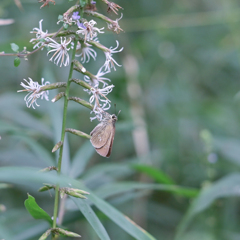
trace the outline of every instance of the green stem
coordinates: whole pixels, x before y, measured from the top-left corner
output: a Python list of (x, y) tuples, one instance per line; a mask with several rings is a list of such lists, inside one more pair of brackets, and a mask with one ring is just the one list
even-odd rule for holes
[[(74, 48), (72, 54), (72, 59), (70, 68), (69, 75), (66, 88), (64, 99), (64, 107), (63, 114), (62, 127), (61, 140), (63, 144), (62, 145), (60, 148), (59, 156), (58, 161), (58, 174), (62, 173), (61, 172), (62, 157), (63, 151), (64, 141), (66, 124), (67, 114), (67, 110), (69, 94), (70, 84), (71, 83), (70, 79), (72, 78), (73, 68), (74, 66), (73, 61), (75, 57), (77, 42), (76, 38), (75, 37), (74, 44)], [(53, 223), (53, 228), (56, 228), (57, 222), (58, 209), (59, 201), (59, 184), (57, 184), (55, 191), (54, 213), (53, 218), (54, 216)], [(55, 237), (54, 239), (56, 239)]]

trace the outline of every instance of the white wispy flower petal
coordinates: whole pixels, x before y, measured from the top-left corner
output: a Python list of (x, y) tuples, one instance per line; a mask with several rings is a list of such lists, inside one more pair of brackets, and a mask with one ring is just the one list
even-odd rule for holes
[(63, 64), (65, 66), (69, 65), (70, 59), (69, 61), (69, 56), (68, 51), (71, 49), (66, 47), (69, 45), (72, 40), (71, 38), (67, 41), (66, 37), (62, 38), (61, 36), (61, 43), (59, 43), (54, 40), (50, 38), (47, 39), (52, 42), (47, 45), (52, 48), (50, 51), (48, 51), (47, 55), (52, 52), (55, 52), (51, 58), (50, 57), (49, 61), (53, 61), (54, 58), (54, 62), (57, 66), (58, 65), (60, 61), (60, 68)]
[(77, 57), (81, 57), (81, 62), (84, 63), (86, 62), (87, 63), (90, 61), (91, 57), (95, 60), (94, 61), (96, 60), (97, 54), (95, 50), (91, 48), (93, 46), (87, 43), (82, 44), (78, 42), (77, 49), (76, 47), (76, 52), (75, 56)]
[(123, 15), (121, 12), (121, 17), (117, 19), (116, 20), (111, 22), (112, 23), (107, 23), (108, 25), (108, 29), (112, 30), (113, 32), (120, 33), (118, 32), (123, 31), (120, 27), (118, 22), (122, 19)]
[(34, 28), (32, 29), (34, 30), (29, 32), (32, 33), (36, 34), (36, 38), (33, 38), (29, 41), (34, 44), (33, 49), (38, 48), (39, 48), (45, 44), (48, 32), (48, 30), (45, 31), (45, 33), (42, 29), (42, 23), (43, 19), (42, 18), (39, 22), (39, 28)]
[(92, 111), (90, 112), (95, 114), (95, 116), (90, 118), (91, 121), (97, 118), (100, 122), (102, 119), (102, 114), (103, 112), (108, 110), (111, 106), (111, 104), (110, 100), (105, 96), (111, 92), (114, 86), (115, 85), (110, 85), (106, 87), (101, 89), (97, 88), (93, 88), (89, 91), (92, 95), (89, 100), (89, 101), (92, 105), (94, 102), (94, 107)]
[(121, 49), (117, 50), (115, 50), (119, 47), (119, 43), (116, 39), (117, 46), (115, 48), (111, 47), (107, 50), (109, 51), (104, 51), (104, 52), (106, 59), (106, 60), (103, 66), (106, 68), (104, 69), (110, 71), (112, 67), (116, 72), (115, 64), (116, 65), (120, 67), (123, 65), (119, 65), (116, 61), (116, 60), (113, 59), (112, 54), (115, 53), (121, 52), (123, 50), (123, 46)]
[[(104, 70), (104, 66), (102, 66), (98, 71), (98, 73), (91, 78), (89, 76), (85, 75), (84, 78), (85, 81), (95, 88), (99, 87), (99, 84), (102, 83), (102, 88), (106, 88), (104, 87), (108, 85), (108, 83), (106, 81), (112, 82), (111, 81), (109, 78), (102, 77), (106, 74), (110, 72), (110, 70)], [(88, 91), (90, 90), (85, 90)]]
[(29, 93), (24, 97), (24, 101), (25, 101), (28, 108), (33, 107), (33, 109), (35, 109), (34, 104), (38, 107), (41, 106), (37, 104), (37, 99), (39, 98), (44, 99), (49, 102), (48, 93), (49, 95), (49, 91), (41, 91), (41, 87), (46, 86), (46, 85), (51, 83), (47, 81), (44, 84), (44, 78), (41, 79), (41, 84), (37, 83), (39, 82), (34, 82), (31, 78), (27, 78), (30, 80), (28, 82), (25, 78), (24, 81), (27, 83), (21, 82), (21, 86), (26, 89), (16, 91), (18, 92), (22, 92), (26, 91)]
[(79, 30), (75, 33), (80, 34), (82, 34), (84, 36), (85, 42), (91, 40), (92, 40), (100, 33), (105, 33), (102, 31), (104, 28), (104, 27), (99, 29), (99, 28), (93, 26), (97, 23), (93, 20), (90, 20), (88, 23), (87, 21), (82, 24), (83, 23), (78, 24), (78, 26)]

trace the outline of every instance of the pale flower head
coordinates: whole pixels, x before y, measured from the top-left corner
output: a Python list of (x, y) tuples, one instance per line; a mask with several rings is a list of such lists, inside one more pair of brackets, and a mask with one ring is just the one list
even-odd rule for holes
[(121, 19), (122, 19), (123, 15), (121, 12), (121, 17), (116, 19), (117, 20), (110, 22), (112, 23), (107, 23), (108, 25), (108, 29), (112, 30), (113, 32), (120, 33), (118, 32), (123, 31), (120, 27), (118, 23)]
[(54, 62), (57, 66), (58, 65), (60, 61), (60, 68), (63, 64), (65, 66), (69, 65), (70, 59), (69, 61), (69, 56), (68, 51), (71, 49), (66, 47), (70, 44), (70, 43), (72, 39), (70, 37), (68, 41), (67, 41), (66, 37), (62, 38), (61, 36), (61, 43), (56, 42), (56, 41), (51, 38), (47, 38), (49, 39), (47, 40), (51, 42), (47, 45), (52, 48), (50, 51), (48, 51), (47, 55), (52, 52), (54, 52), (53, 56), (49, 59), (49, 61), (53, 61), (54, 58)]
[(97, 23), (93, 20), (88, 21), (90, 22), (85, 21), (84, 23), (79, 23), (78, 26), (79, 30), (75, 33), (80, 34), (82, 34), (84, 36), (84, 40), (85, 42), (91, 40), (93, 40), (96, 36), (97, 38), (98, 33), (105, 33), (102, 31), (104, 28), (104, 27), (99, 29), (99, 28), (93, 26)]
[(56, 23), (59, 24), (60, 22), (64, 22), (62, 23), (67, 24), (71, 26), (73, 24), (78, 24), (79, 22), (80, 17), (79, 14), (78, 16), (79, 12), (73, 12), (72, 15), (67, 12), (68, 13), (62, 14), (64, 15), (59, 15), (58, 19), (60, 20)]
[(24, 98), (25, 101), (28, 108), (33, 107), (33, 109), (35, 109), (34, 104), (38, 107), (41, 106), (37, 104), (37, 99), (39, 98), (44, 99), (47, 101), (49, 101), (48, 97), (49, 91), (41, 91), (41, 87), (45, 86), (48, 84), (50, 84), (50, 82), (45, 82), (44, 84), (44, 78), (41, 79), (41, 84), (37, 83), (39, 82), (34, 82), (31, 78), (27, 78), (30, 80), (28, 82), (25, 78), (24, 81), (27, 83), (21, 82), (21, 86), (26, 89), (23, 90), (19, 90), (16, 92), (22, 92), (27, 91), (28, 93)]
[(119, 14), (117, 13), (119, 9), (124, 9), (122, 7), (117, 4), (113, 2), (106, 1), (106, 2), (108, 6), (107, 12), (108, 10), (108, 12), (112, 11), (117, 15)]
[(75, 56), (77, 57), (81, 57), (81, 62), (84, 63), (86, 62), (87, 63), (90, 61), (91, 57), (95, 60), (94, 61), (96, 60), (97, 54), (95, 50), (91, 48), (93, 46), (87, 43), (82, 43), (82, 45), (79, 41), (76, 48), (76, 52)]
[(93, 88), (89, 91), (92, 95), (89, 100), (89, 101), (92, 105), (94, 102), (94, 107), (92, 111), (90, 112), (95, 114), (95, 117), (91, 117), (90, 119), (91, 121), (97, 118), (100, 122), (102, 119), (102, 114), (103, 112), (108, 110), (111, 106), (111, 101), (105, 96), (111, 92), (114, 86), (115, 85), (110, 85), (106, 87), (101, 89), (97, 88)]
[(36, 34), (36, 38), (33, 38), (29, 41), (35, 44), (32, 49), (39, 48), (44, 45), (47, 39), (46, 40), (48, 32), (48, 31), (47, 29), (45, 33), (42, 29), (42, 23), (43, 19), (42, 18), (39, 22), (39, 28), (34, 28), (32, 29), (34, 30), (29, 32), (32, 33)]
[[(106, 74), (110, 72), (110, 70), (103, 70), (104, 66), (102, 66), (98, 71), (98, 72), (94, 77), (90, 78), (89, 76), (85, 75), (84, 78), (85, 81), (95, 88), (99, 87), (100, 82), (101, 83), (103, 84), (102, 88), (106, 88), (104, 87), (108, 85), (109, 84), (105, 81), (109, 81), (110, 82), (111, 80), (107, 78), (103, 77)], [(88, 89), (87, 91), (89, 91)]]
[(119, 66), (120, 67), (122, 66), (120, 65), (116, 62), (117, 61), (113, 59), (112, 54), (115, 53), (121, 52), (123, 50), (123, 46), (121, 49), (117, 50), (118, 46), (119, 48), (119, 43), (116, 39), (117, 46), (115, 48), (111, 47), (106, 51), (104, 51), (104, 52), (106, 59), (106, 60), (103, 66), (106, 68), (104, 69), (110, 71), (111, 67), (112, 68), (116, 71), (115, 65)]

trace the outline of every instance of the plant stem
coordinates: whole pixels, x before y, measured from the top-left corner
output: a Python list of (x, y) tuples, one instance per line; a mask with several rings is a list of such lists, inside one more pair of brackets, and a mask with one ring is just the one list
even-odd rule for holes
[[(74, 48), (72, 52), (72, 59), (70, 68), (69, 75), (66, 88), (64, 99), (64, 105), (63, 114), (62, 127), (61, 140), (63, 144), (62, 145), (60, 148), (59, 156), (58, 161), (58, 174), (62, 173), (61, 172), (62, 157), (63, 151), (64, 141), (66, 124), (67, 114), (68, 99), (69, 95), (70, 83), (71, 83), (70, 79), (72, 78), (73, 68), (74, 66), (73, 61), (75, 57), (77, 42), (76, 38), (75, 37), (74, 44)], [(54, 216), (53, 223), (53, 228), (56, 228), (57, 222), (58, 209), (59, 199), (59, 184), (57, 184), (55, 191), (54, 213), (53, 218)], [(54, 239), (56, 239), (55, 237)]]

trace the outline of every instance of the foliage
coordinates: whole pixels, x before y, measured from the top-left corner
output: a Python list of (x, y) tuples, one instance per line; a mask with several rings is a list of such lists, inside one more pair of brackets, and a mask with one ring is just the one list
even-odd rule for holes
[[(31, 240), (39, 238), (49, 227), (49, 223), (43, 220), (33, 220), (23, 205), (28, 193), (35, 198), (37, 203), (49, 216), (53, 216), (54, 190), (49, 190), (43, 193), (36, 192), (45, 183), (54, 184), (58, 182), (64, 186), (83, 189), (90, 193), (87, 200), (75, 198), (62, 199), (66, 206), (64, 220), (61, 227), (81, 235), (83, 239), (137, 239), (210, 240), (221, 239), (234, 240), (239, 238), (239, 177), (238, 168), (240, 163), (239, 86), (239, 3), (235, 1), (147, 1), (117, 1), (124, 8), (124, 17), (121, 21), (121, 27), (125, 33), (103, 35), (103, 42), (107, 45), (116, 40), (124, 44), (124, 51), (116, 58), (118, 63), (123, 63), (123, 68), (112, 74), (116, 91), (111, 93), (111, 100), (121, 111), (116, 127), (116, 133), (111, 158), (103, 159), (96, 154), (88, 139), (80, 138), (70, 134), (66, 136), (63, 154), (63, 172), (60, 178), (54, 174), (38, 172), (39, 170), (55, 164), (58, 158), (58, 152), (51, 153), (52, 148), (59, 140), (62, 121), (62, 100), (55, 103), (41, 102), (41, 107), (34, 110), (26, 108), (22, 95), (16, 93), (23, 78), (27, 75), (40, 79), (43, 72), (46, 79), (64, 82), (67, 78), (68, 70), (49, 64), (43, 51), (28, 57), (28, 61), (16, 60), (12, 57), (1, 57), (0, 120), (0, 239), (23, 240)], [(0, 20), (5, 17), (16, 20), (14, 24), (7, 26), (0, 26), (0, 52), (22, 51), (25, 45), (29, 50), (32, 46), (27, 39), (31, 38), (30, 30), (43, 18), (49, 29), (55, 29), (56, 18), (72, 5), (66, 1), (40, 9), (40, 5), (21, 0), (24, 12), (15, 6), (13, 1), (0, 1)], [(87, 109), (81, 108), (73, 102), (69, 104), (67, 126), (90, 133), (97, 123), (89, 121)], [(72, 93), (88, 101), (89, 95), (72, 87)], [(94, 72), (99, 68), (97, 62), (92, 62), (85, 65)], [(107, 15), (106, 5), (98, 1), (99, 10)], [(55, 89), (50, 92), (50, 100), (58, 93)]]

